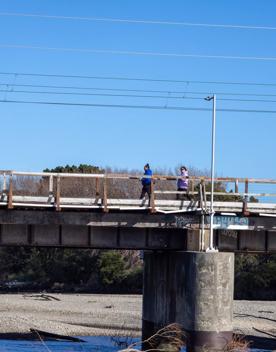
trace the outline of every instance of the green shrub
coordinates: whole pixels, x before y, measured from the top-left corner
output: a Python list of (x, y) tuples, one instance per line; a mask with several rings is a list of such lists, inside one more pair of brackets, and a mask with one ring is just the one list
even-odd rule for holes
[(98, 260), (98, 264), (100, 279), (103, 286), (107, 288), (111, 286), (118, 287), (126, 277), (126, 267), (125, 262), (121, 254), (117, 251), (106, 251), (101, 253)]

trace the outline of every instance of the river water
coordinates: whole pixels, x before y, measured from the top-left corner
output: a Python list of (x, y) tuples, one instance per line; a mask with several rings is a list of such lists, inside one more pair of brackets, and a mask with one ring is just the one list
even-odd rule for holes
[[(135, 341), (134, 340), (130, 341), (125, 338), (115, 338), (115, 339), (108, 337), (97, 337), (80, 337), (87, 342), (83, 343), (65, 342), (55, 341), (48, 341), (42, 342), (38, 341), (18, 340), (0, 340), (0, 352), (94, 352), (98, 351), (105, 352), (113, 352), (118, 351), (125, 348), (125, 343), (129, 344)], [(249, 352), (272, 352), (267, 350), (253, 349)], [(186, 350), (183, 348), (183, 352)]]

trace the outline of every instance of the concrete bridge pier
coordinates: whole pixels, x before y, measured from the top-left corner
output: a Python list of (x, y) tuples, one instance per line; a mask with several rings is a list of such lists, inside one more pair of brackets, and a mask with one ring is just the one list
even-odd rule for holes
[[(161, 328), (171, 323), (178, 323), (182, 325), (187, 334), (187, 351), (191, 352), (214, 351), (222, 351), (225, 346), (232, 338), (233, 289), (234, 267), (234, 253), (217, 253), (170, 251), (165, 252), (147, 251), (144, 254), (144, 281), (143, 306), (142, 339), (146, 339)], [(144, 346), (145, 350), (149, 346)]]

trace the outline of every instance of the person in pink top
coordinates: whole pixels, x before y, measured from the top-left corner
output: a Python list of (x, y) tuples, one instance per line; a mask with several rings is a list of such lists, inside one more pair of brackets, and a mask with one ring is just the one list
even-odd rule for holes
[[(180, 169), (180, 174), (177, 176), (181, 176), (181, 178), (178, 178), (177, 183), (177, 191), (180, 192), (185, 192), (188, 196), (188, 186), (189, 188), (188, 179), (189, 177), (187, 168), (185, 166), (181, 166)], [(177, 194), (177, 200), (181, 199), (182, 198), (180, 194)], [(189, 195), (188, 198), (189, 200)]]

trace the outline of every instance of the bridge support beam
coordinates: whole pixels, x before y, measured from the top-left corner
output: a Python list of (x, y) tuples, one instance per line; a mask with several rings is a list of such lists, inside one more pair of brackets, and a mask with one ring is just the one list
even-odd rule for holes
[(144, 279), (142, 336), (143, 341), (161, 328), (171, 323), (178, 323), (182, 325), (187, 334), (187, 351), (199, 352), (204, 351), (222, 351), (225, 346), (232, 338), (233, 287), (234, 269), (234, 254), (230, 253), (179, 252), (162, 252), (146, 251), (144, 255)]

